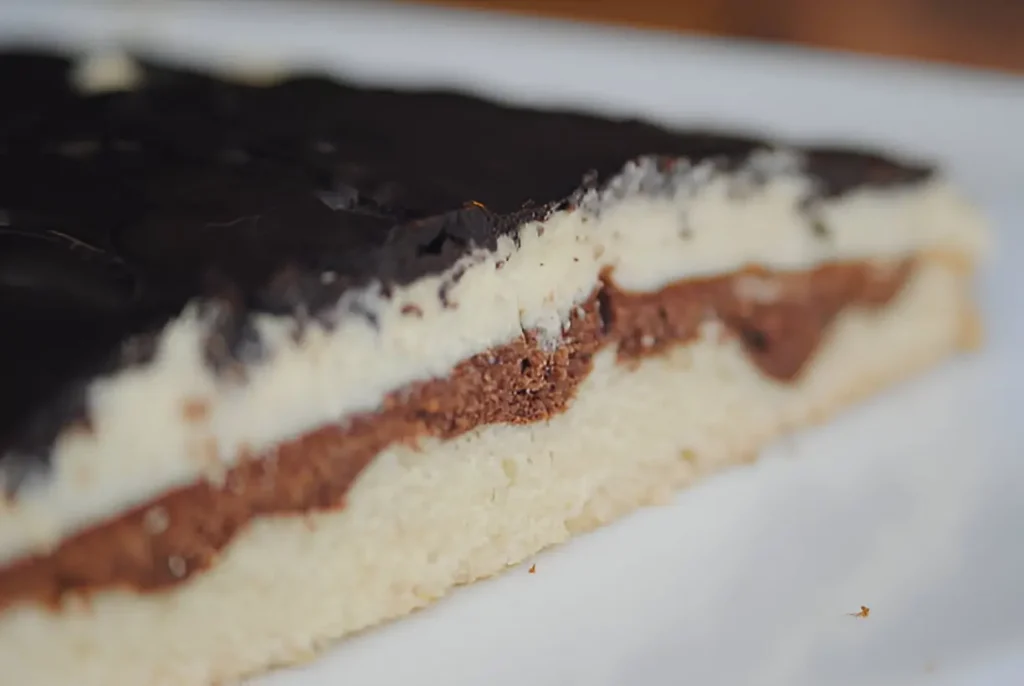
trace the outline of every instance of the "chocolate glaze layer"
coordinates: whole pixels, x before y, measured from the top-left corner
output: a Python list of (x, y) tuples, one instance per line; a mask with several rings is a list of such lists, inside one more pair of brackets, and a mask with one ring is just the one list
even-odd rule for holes
[[(766, 376), (784, 383), (794, 380), (812, 357), (832, 321), (843, 309), (883, 307), (902, 289), (914, 267), (908, 260), (881, 268), (864, 263), (830, 264), (811, 271), (778, 274), (754, 269), (718, 277), (681, 281), (654, 293), (632, 293), (616, 287), (609, 273), (589, 300), (574, 311), (560, 345), (554, 351), (541, 346), (533, 333), (464, 360), (445, 378), (413, 384), (387, 395), (380, 409), (317, 429), (260, 455), (246, 455), (218, 482), (203, 480), (177, 489), (66, 539), (51, 553), (26, 557), (0, 568), (0, 608), (19, 602), (59, 603), (65, 596), (112, 588), (149, 591), (172, 586), (214, 565), (221, 550), (255, 517), (297, 515), (343, 506), (346, 493), (363, 469), (383, 450), (398, 443), (414, 443), (424, 438), (450, 439), (487, 424), (532, 424), (565, 412), (592, 369), (594, 353), (610, 345), (627, 364), (663, 352), (697, 338), (702, 323), (710, 318), (724, 323), (725, 335), (738, 338), (750, 359)], [(767, 303), (744, 296), (743, 279), (769, 280), (779, 297)], [(203, 407), (183, 408), (196, 421), (202, 421)]]
[[(91, 378), (149, 360), (160, 328), (190, 301), (207, 302), (218, 314), (211, 338), (226, 345), (208, 345), (209, 363), (216, 368), (259, 357), (259, 343), (248, 323), (252, 312), (319, 312), (347, 290), (377, 279), (387, 287), (443, 271), (473, 247), (494, 247), (496, 238), (575, 200), (582, 188), (601, 186), (630, 160), (645, 155), (715, 161), (732, 168), (769, 143), (740, 137), (675, 132), (637, 121), (613, 121), (579, 114), (515, 109), (452, 93), (400, 92), (351, 87), (314, 75), (298, 75), (272, 87), (249, 86), (158, 65), (145, 64), (142, 86), (133, 91), (84, 95), (70, 88), (68, 60), (53, 55), (0, 53), (0, 91), (8, 96), (0, 112), (0, 322), (0, 477), (12, 491), (28, 472), (46, 464), (54, 436), (70, 422), (89, 423), (83, 390)], [(806, 149), (806, 171), (816, 180), (820, 195), (836, 195), (867, 184), (913, 184), (929, 177), (931, 170), (851, 150)], [(329, 285), (318, 278), (327, 269), (338, 275)]]

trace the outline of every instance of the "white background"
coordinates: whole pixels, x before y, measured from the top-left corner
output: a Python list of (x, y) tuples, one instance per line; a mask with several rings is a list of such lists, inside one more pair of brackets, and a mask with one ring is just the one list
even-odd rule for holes
[[(459, 84), (520, 101), (567, 103), (684, 124), (735, 126), (801, 139), (861, 140), (936, 157), (985, 208), (996, 226), (998, 248), (979, 285), (989, 332), (988, 348), (849, 412), (834, 423), (779, 443), (755, 465), (729, 472), (679, 496), (671, 506), (646, 510), (535, 559), (536, 575), (521, 566), (496, 579), (459, 590), (430, 610), (355, 638), (309, 666), (252, 682), (261, 686), (323, 686), (339, 684), (577, 684), (846, 686), (1024, 684), (1024, 276), (1024, 79), (776, 48), (454, 13), (360, 5), (220, 1), (215, 3), (0, 3), (0, 38), (40, 37), (101, 45), (118, 40), (192, 59), (266, 65), (315, 64), (361, 79)], [(863, 604), (872, 610), (866, 620), (849, 616)]]

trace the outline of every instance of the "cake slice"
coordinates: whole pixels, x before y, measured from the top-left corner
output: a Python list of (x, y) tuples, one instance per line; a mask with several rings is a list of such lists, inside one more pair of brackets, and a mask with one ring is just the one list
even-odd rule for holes
[(668, 130), (651, 124), (508, 107), (452, 93), (369, 90), (306, 74), (259, 86), (141, 62), (115, 90), (82, 90), (70, 60), (36, 53), (0, 56), (0, 87), (12, 97), (0, 111), (0, 430), (0, 660), (6, 681), (21, 686), (205, 686), (306, 658), (326, 643), (424, 606), (456, 586), (500, 572), (543, 549), (669, 495), (710, 472), (747, 461), (778, 434), (825, 418), (848, 403), (923, 370), (978, 339), (969, 281), (987, 242), (979, 214), (930, 166), (864, 152)]

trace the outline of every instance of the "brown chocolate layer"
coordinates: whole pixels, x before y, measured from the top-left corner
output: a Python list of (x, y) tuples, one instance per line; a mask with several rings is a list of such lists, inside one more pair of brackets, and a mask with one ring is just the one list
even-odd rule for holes
[(513, 342), (474, 356), (457, 365), (449, 377), (411, 385), (388, 395), (377, 412), (362, 414), (312, 432), (264, 454), (245, 456), (220, 480), (184, 486), (120, 516), (69, 537), (51, 554), (27, 557), (0, 568), (0, 609), (20, 600), (56, 604), (68, 594), (118, 587), (148, 591), (172, 586), (213, 565), (220, 551), (255, 517), (304, 513), (344, 506), (345, 492), (374, 456), (392, 444), (428, 437), (450, 439), (481, 425), (500, 423), (524, 424), (544, 420), (565, 410), (591, 369), (594, 354), (606, 345), (616, 346), (620, 361), (634, 361), (696, 338), (702, 321), (720, 319), (729, 335), (738, 336), (752, 361), (768, 376), (782, 382), (794, 381), (815, 351), (832, 319), (847, 306), (880, 307), (901, 290), (913, 268), (911, 261), (880, 267), (865, 263), (835, 264), (804, 272), (776, 273), (754, 268), (724, 276), (679, 282), (654, 293), (632, 293), (618, 288), (606, 272), (597, 291), (573, 314), (560, 348), (546, 352), (529, 331)]

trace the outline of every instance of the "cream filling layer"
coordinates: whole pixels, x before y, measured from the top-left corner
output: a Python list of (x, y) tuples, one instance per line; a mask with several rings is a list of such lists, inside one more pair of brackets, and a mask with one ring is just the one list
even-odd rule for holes
[(206, 686), (273, 665), (308, 659), (328, 641), (426, 605), (457, 584), (490, 575), (578, 532), (607, 522), (640, 505), (661, 501), (700, 475), (745, 460), (781, 431), (819, 419), (854, 399), (931, 365), (958, 348), (968, 307), (964, 275), (942, 263), (926, 263), (885, 311), (846, 311), (840, 315), (825, 344), (798, 382), (784, 385), (761, 376), (736, 341), (720, 342), (712, 326), (702, 339), (632, 366), (616, 364), (613, 350), (600, 352), (572, 407), (551, 420), (523, 426), (484, 426), (452, 441), (424, 441), (421, 450), (399, 445), (385, 450), (355, 483), (345, 510), (256, 520), (226, 549), (216, 565), (179, 586), (156, 592), (106, 591), (57, 611), (27, 603), (0, 613), (0, 659), (6, 680), (19, 686), (74, 684), (78, 686)]
[[(815, 204), (813, 217), (827, 228), (825, 235), (815, 230), (802, 205), (812, 190), (794, 153), (778, 152), (757, 156), (747, 167), (731, 174), (713, 173), (711, 166), (678, 167), (667, 177), (649, 160), (628, 165), (604, 193), (590, 193), (576, 209), (557, 212), (546, 221), (522, 227), (519, 247), (505, 237), (494, 252), (476, 251), (443, 275), (424, 278), (383, 297), (378, 285), (348, 295), (338, 304), (337, 323), (331, 330), (313, 324), (299, 343), (293, 339), (291, 319), (261, 315), (256, 323), (268, 352), (267, 361), (251, 365), (244, 383), (217, 378), (203, 361), (201, 347), (209, 328), (193, 306), (165, 328), (153, 363), (92, 382), (88, 394), (91, 431), (68, 430), (55, 442), (51, 470), (23, 486), (16, 499), (0, 505), (0, 562), (54, 548), (65, 536), (178, 486), (204, 478), (218, 479), (237, 459), (352, 413), (374, 410), (386, 393), (413, 382), (446, 375), (458, 361), (517, 338), (525, 328), (541, 331), (556, 346), (568, 314), (596, 288), (601, 270), (611, 267), (616, 284), (627, 290), (653, 291), (678, 280), (729, 272), (753, 263), (781, 270), (803, 269), (831, 261), (896, 258), (932, 250), (961, 255), (971, 262), (984, 252), (987, 238), (976, 210), (942, 180), (903, 189), (863, 190)], [(199, 419), (187, 409), (199, 405), (207, 409)], [(376, 327), (353, 309), (374, 314)], [(447, 283), (447, 308), (437, 294)], [(402, 313), (413, 304), (422, 316)], [(755, 184), (752, 174), (767, 179)]]

